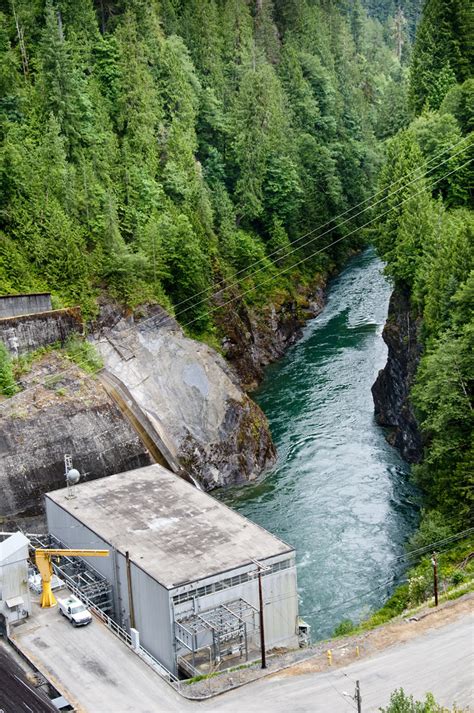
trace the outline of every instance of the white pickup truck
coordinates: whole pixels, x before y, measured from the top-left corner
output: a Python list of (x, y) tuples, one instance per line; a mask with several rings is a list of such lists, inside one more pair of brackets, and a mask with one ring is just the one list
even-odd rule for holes
[(66, 599), (58, 599), (59, 610), (60, 614), (68, 618), (74, 627), (81, 626), (89, 624), (92, 621), (92, 617), (90, 612), (80, 599), (72, 595)]

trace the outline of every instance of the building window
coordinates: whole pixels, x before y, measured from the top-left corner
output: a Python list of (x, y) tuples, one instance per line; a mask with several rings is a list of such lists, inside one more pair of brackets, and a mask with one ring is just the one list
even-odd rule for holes
[[(173, 596), (173, 604), (176, 605), (188, 601), (216, 592), (245, 583), (254, 578), (254, 571), (245, 573), (229, 578), (195, 589)], [(264, 576), (278, 572), (289, 568), (295, 565), (295, 560), (291, 558), (272, 564), (263, 574)]]

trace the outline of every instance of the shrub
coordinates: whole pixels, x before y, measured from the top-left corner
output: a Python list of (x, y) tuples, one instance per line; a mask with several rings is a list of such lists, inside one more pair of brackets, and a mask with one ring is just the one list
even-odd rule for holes
[(453, 585), (457, 585), (463, 582), (465, 578), (465, 573), (460, 570), (456, 570), (451, 577), (451, 581)]
[(13, 396), (18, 390), (14, 377), (12, 363), (10, 355), (3, 343), (0, 343), (0, 394), (7, 396)]
[(333, 634), (334, 637), (340, 636), (347, 635), (354, 631), (355, 627), (354, 623), (349, 619), (343, 619), (335, 628)]
[(421, 575), (410, 577), (409, 582), (409, 600), (411, 605), (416, 605), (424, 601), (426, 596), (427, 584), (425, 577)]
[(92, 344), (76, 336), (73, 336), (66, 341), (65, 348), (66, 354), (69, 359), (80, 366), (84, 370), (89, 373), (94, 373), (98, 371), (104, 366), (101, 358)]
[(453, 534), (453, 530), (446, 522), (446, 517), (436, 510), (428, 512), (422, 512), (422, 518), (420, 526), (417, 532), (410, 538), (408, 548), (409, 552), (425, 547), (431, 543), (438, 542), (447, 538)]
[[(391, 694), (389, 705), (387, 708), (380, 708), (381, 713), (450, 713), (449, 709), (445, 708), (437, 703), (431, 693), (427, 693), (425, 701), (414, 701), (413, 696), (406, 695), (403, 689), (398, 689)], [(462, 713), (455, 705), (451, 713)]]

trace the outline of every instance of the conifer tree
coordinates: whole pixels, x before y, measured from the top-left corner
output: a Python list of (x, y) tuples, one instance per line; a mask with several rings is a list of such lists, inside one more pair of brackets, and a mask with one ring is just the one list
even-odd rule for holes
[(427, 0), (424, 6), (421, 20), (418, 29), (412, 57), (410, 87), (410, 99), (412, 108), (418, 115), (426, 104), (430, 109), (438, 109), (444, 97), (452, 86), (467, 79), (472, 67), (473, 53), (472, 41), (469, 40), (470, 24), (463, 0)]

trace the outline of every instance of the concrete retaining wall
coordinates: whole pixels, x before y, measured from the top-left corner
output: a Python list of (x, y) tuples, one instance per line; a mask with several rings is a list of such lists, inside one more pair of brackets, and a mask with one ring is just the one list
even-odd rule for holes
[(75, 333), (82, 334), (83, 330), (80, 307), (70, 308), (39, 313), (0, 319), (0, 339), (14, 358), (21, 355), (58, 342), (63, 343), (70, 335)]
[(0, 318), (15, 317), (14, 316), (35, 314), (50, 311), (52, 308), (50, 293), (38, 293), (36, 294), (10, 295), (4, 296), (0, 296)]

